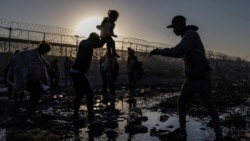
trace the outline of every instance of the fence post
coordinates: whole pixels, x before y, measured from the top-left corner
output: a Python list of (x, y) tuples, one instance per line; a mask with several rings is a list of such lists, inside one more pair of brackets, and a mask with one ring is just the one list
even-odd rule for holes
[(76, 39), (76, 54), (78, 49), (78, 47), (77, 49), (78, 45), (78, 41), (79, 35), (75, 35)]
[(44, 33), (43, 41), (44, 40), (45, 42), (45, 39), (46, 33)]
[(62, 46), (62, 36), (64, 35), (61, 35), (61, 44), (60, 53), (62, 58), (63, 54), (62, 56), (62, 49), (63, 51)]
[(8, 51), (10, 54), (11, 50), (10, 52), (11, 48), (10, 50), (11, 46), (11, 38), (12, 28), (11, 27), (6, 29), (9, 29), (9, 44), (8, 42), (9, 46), (9, 51)]

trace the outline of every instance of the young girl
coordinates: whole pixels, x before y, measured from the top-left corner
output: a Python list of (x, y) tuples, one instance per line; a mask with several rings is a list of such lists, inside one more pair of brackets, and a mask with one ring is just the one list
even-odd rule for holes
[(113, 37), (117, 37), (118, 36), (114, 34), (115, 22), (117, 19), (119, 15), (119, 13), (115, 10), (109, 10), (108, 13), (108, 17), (104, 17), (103, 21), (102, 21), (101, 25), (97, 25), (97, 29), (99, 29), (101, 31), (100, 36), (102, 39), (103, 40), (107, 43), (107, 48), (108, 54), (112, 54), (116, 57), (119, 58), (120, 56), (116, 53), (115, 46), (115, 42), (112, 37), (113, 35)]

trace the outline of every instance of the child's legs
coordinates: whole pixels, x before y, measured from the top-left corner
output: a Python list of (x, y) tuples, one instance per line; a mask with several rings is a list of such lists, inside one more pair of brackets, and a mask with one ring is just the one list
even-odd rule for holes
[(113, 37), (110, 37), (106, 38), (107, 47), (107, 51), (110, 53), (116, 53), (115, 48), (115, 41), (111, 38)]

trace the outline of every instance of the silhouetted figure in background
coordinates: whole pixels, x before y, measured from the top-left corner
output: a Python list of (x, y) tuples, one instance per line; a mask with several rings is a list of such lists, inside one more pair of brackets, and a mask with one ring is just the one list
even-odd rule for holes
[(60, 72), (58, 64), (58, 60), (57, 58), (55, 59), (54, 60), (50, 62), (50, 67), (48, 69), (48, 74), (50, 78), (50, 88), (52, 89), (58, 87), (59, 80), (60, 74)]
[(142, 62), (138, 61), (138, 59), (136, 55), (135, 56), (135, 51), (133, 49), (129, 48), (128, 47), (128, 51), (127, 66), (127, 71), (129, 82), (129, 91), (133, 96), (137, 95), (135, 94), (136, 86), (136, 82), (141, 80), (142, 75), (144, 70), (143, 70), (142, 66)]
[(30, 96), (30, 104), (28, 110), (28, 111), (33, 112), (38, 102), (40, 97), (43, 92), (42, 84), (47, 84), (47, 74), (46, 67), (50, 64), (42, 57), (51, 50), (51, 47), (49, 43), (45, 41), (42, 41), (37, 48), (32, 49), (20, 52), (16, 54), (13, 60), (13, 63), (11, 63), (10, 69), (8, 73), (8, 80), (13, 86), (14, 93), (18, 95), (18, 96), (23, 95), (25, 89), (29, 92)]
[[(13, 95), (13, 87), (9, 82), (8, 84), (7, 77), (8, 73), (11, 63), (13, 63), (14, 58), (16, 54), (20, 52), (20, 50), (16, 50), (14, 54), (7, 65), (4, 71), (4, 78), (5, 86), (9, 87), (8, 88), (8, 92), (9, 94), (8, 99), (12, 99)], [(16, 101), (16, 98), (15, 99)]]
[(135, 51), (133, 49), (129, 48), (128, 49), (127, 67), (127, 71), (129, 83), (129, 92), (133, 97), (135, 94), (135, 87), (136, 83), (134, 74), (135, 70), (135, 66), (137, 61), (137, 56), (135, 56)]
[(97, 25), (97, 28), (101, 31), (100, 36), (102, 39), (103, 40), (107, 43), (107, 50), (109, 54), (113, 54), (114, 56), (119, 58), (120, 57), (117, 53), (115, 47), (115, 42), (112, 37), (116, 37), (118, 36), (114, 34), (115, 23), (119, 15), (119, 13), (115, 10), (109, 10), (108, 13), (108, 17), (104, 17), (103, 21), (102, 21), (101, 25)]
[(189, 26), (191, 25), (186, 26), (186, 18), (180, 15), (177, 15), (172, 20), (172, 24), (166, 27), (169, 28), (173, 28), (173, 32), (178, 36), (183, 37), (179, 44), (172, 48), (159, 49), (155, 49), (150, 52), (150, 56), (153, 55), (159, 55), (179, 58), (183, 58), (184, 62), (185, 70), (185, 74), (187, 78), (182, 88), (180, 96), (178, 100), (178, 107), (180, 128), (179, 128), (173, 132), (179, 135), (187, 136), (186, 129), (186, 119), (185, 121), (186, 113), (186, 107), (188, 102), (192, 99), (195, 94), (198, 94), (204, 105), (208, 110), (210, 114), (213, 124), (216, 135), (216, 141), (222, 140), (222, 133), (221, 129), (218, 115), (216, 107), (212, 97), (211, 91), (212, 87), (211, 76), (211, 68), (208, 60), (205, 55), (205, 50), (202, 42), (197, 32), (198, 28), (197, 26)]
[[(107, 54), (100, 58), (99, 62), (100, 66), (100, 70), (103, 82), (102, 84), (102, 88), (103, 98), (105, 103), (109, 101), (111, 104), (111, 108), (114, 109), (115, 109), (115, 81), (117, 80), (119, 69), (119, 64), (118, 64), (116, 59), (113, 54), (111, 54), (105, 53)], [(109, 88), (109, 92), (108, 94), (108, 90)]]
[(69, 82), (69, 86), (73, 86), (72, 85), (72, 80), (70, 76), (70, 69), (73, 63), (73, 62), (70, 57), (65, 57), (64, 66), (65, 81), (65, 87), (67, 87), (68, 85), (68, 80)]
[(91, 33), (87, 39), (80, 42), (77, 54), (76, 59), (74, 62), (70, 71), (70, 74), (72, 78), (75, 91), (76, 95), (74, 102), (74, 113), (73, 117), (76, 121), (79, 117), (79, 110), (81, 103), (81, 101), (85, 94), (86, 98), (86, 101), (88, 113), (88, 119), (90, 123), (93, 119), (94, 117), (93, 108), (93, 96), (94, 94), (91, 87), (89, 82), (85, 74), (88, 70), (91, 63), (93, 53), (93, 49), (97, 48), (101, 48), (105, 43), (105, 42), (100, 40), (99, 35), (95, 33)]
[(135, 56), (135, 51), (133, 49), (129, 48), (128, 49), (127, 67), (127, 71), (129, 83), (129, 95), (130, 93), (129, 101), (127, 101), (131, 104), (129, 108), (136, 107), (136, 102), (135, 98), (136, 94), (136, 85), (137, 81), (140, 81), (143, 73), (142, 62), (138, 61), (137, 56)]

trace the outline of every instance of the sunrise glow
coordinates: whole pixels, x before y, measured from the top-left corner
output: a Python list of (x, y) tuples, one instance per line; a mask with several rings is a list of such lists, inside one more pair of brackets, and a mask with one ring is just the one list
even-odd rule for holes
[[(88, 37), (91, 32), (97, 32), (95, 33), (100, 34), (100, 31), (95, 27), (98, 25), (100, 25), (103, 19), (103, 17), (93, 17), (85, 19), (76, 27), (76, 29), (77, 31), (80, 36)], [(114, 31), (115, 34), (119, 36), (119, 30), (118, 32), (117, 28), (115, 28)]]
[(96, 27), (96, 26), (101, 24), (103, 18), (99, 17), (91, 17), (93, 18), (88, 18), (83, 20), (77, 27), (76, 29), (79, 35), (86, 37), (88, 37), (88, 36), (91, 32), (95, 32), (99, 34), (100, 32)]

